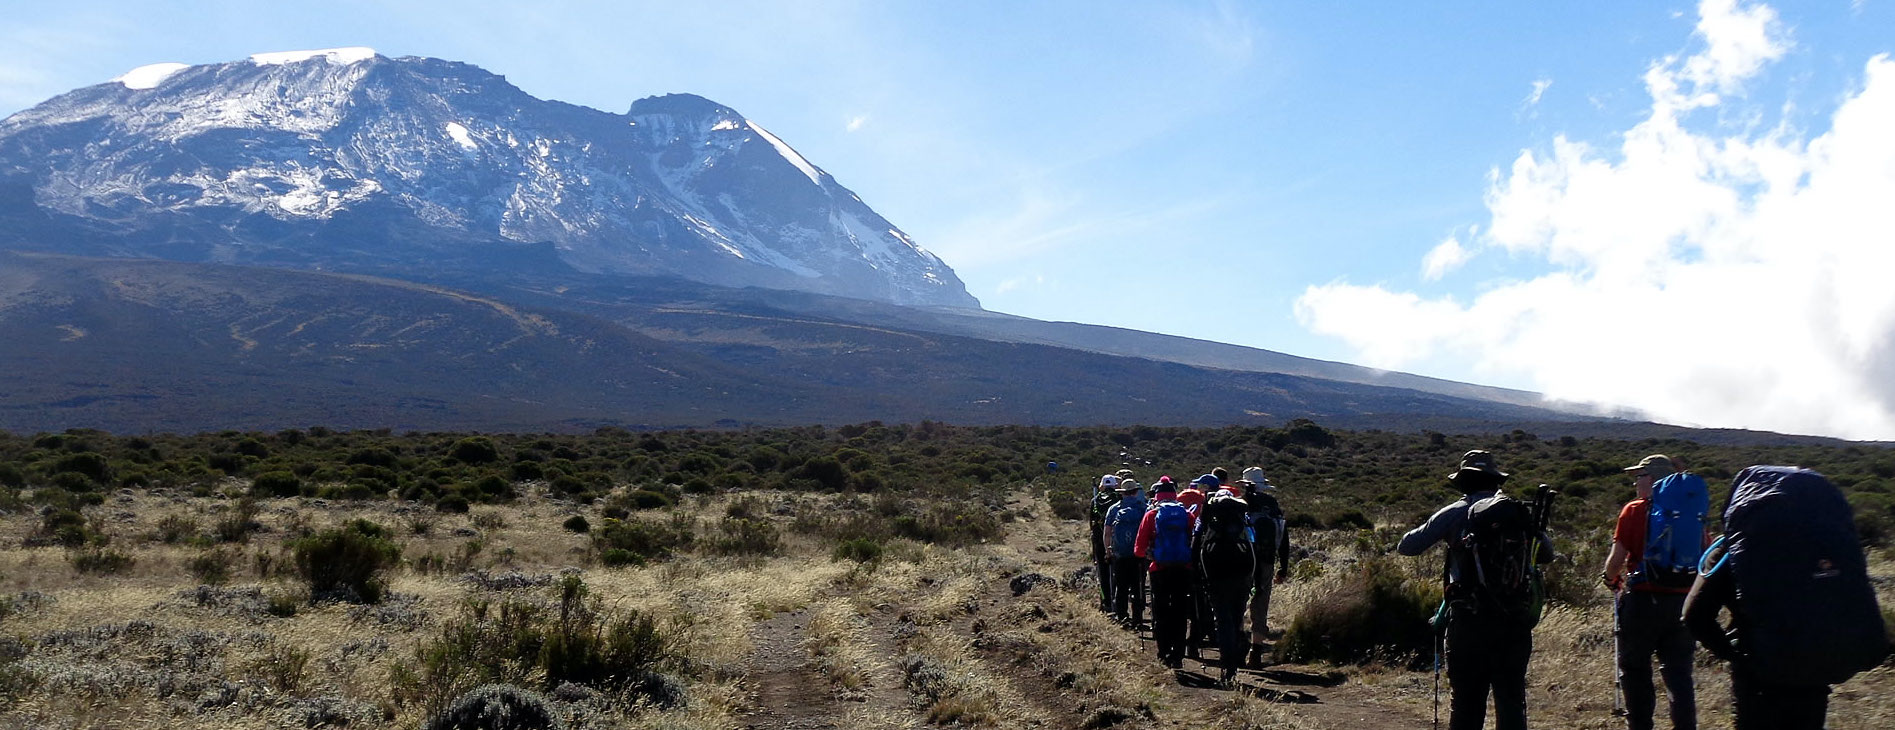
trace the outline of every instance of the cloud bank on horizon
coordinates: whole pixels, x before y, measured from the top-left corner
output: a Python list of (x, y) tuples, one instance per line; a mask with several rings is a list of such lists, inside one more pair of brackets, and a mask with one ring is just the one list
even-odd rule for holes
[(1469, 301), (1342, 281), (1307, 287), (1294, 306), (1299, 322), (1313, 333), (1341, 338), (1374, 367), (1397, 368), (1427, 360), (1463, 363), (1480, 372), (1523, 376), (1551, 398), (1629, 406), (1665, 422), (1895, 440), (1895, 158), (1895, 63), (1885, 54), (1864, 60), (1860, 83), (1826, 112), (1827, 129), (1818, 131), (1762, 122), (1772, 110), (1744, 93), (1795, 45), (1773, 9), (1765, 5), (1703, 0), (1689, 52), (1655, 60), (1643, 76), (1650, 109), (1608, 149), (1556, 136), (1546, 151), (1523, 150), (1506, 170), (1493, 170), (1485, 201), (1491, 220), (1445, 239), (1419, 263), (1426, 282), (1450, 275), (1478, 256), (1506, 254), (1509, 267), (1532, 272), (1485, 284)]

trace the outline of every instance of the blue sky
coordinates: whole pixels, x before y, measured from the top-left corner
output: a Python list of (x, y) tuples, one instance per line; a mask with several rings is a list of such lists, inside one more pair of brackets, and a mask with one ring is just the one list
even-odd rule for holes
[[(1032, 317), (1125, 326), (1645, 408), (1667, 421), (1895, 440), (1895, 287), (1849, 280), (1849, 272), (1875, 270), (1895, 246), (1888, 213), (1849, 196), (1895, 189), (1876, 132), (1829, 135), (1844, 117), (1895, 126), (1884, 54), (1895, 52), (1892, 0), (1787, 3), (1693, 2), (1491, 3), (990, 2), (616, 3), (190, 3), (188, 12), (157, 3), (31, 2), (0, 27), (0, 115), (151, 62), (226, 62), (255, 52), (367, 45), (387, 55), (429, 55), (479, 64), (535, 95), (620, 112), (640, 96), (687, 91), (714, 99), (765, 125), (953, 266), (988, 308)], [(1753, 313), (1733, 271), (1782, 273), (1817, 228), (1833, 231), (1818, 270), (1797, 271), (1801, 305)], [(1816, 329), (1829, 335), (1788, 345), (1822, 352), (1821, 366), (1718, 367), (1736, 338)], [(1645, 363), (1630, 341), (1689, 351), (1686, 364)], [(1639, 205), (1683, 190), (1696, 197), (1663, 207), (1688, 224)], [(1870, 161), (1837, 172), (1842, 158)]]

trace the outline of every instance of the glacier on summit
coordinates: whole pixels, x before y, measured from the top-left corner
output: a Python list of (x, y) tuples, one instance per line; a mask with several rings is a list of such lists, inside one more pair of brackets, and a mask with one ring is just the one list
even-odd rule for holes
[(513, 249), (547, 251), (569, 268), (586, 273), (676, 276), (720, 285), (783, 288), (914, 305), (979, 306), (950, 268), (775, 135), (729, 108), (687, 93), (640, 99), (624, 115), (532, 97), (500, 77), (471, 65), (429, 58), (381, 56), (368, 47), (256, 54), (244, 61), (208, 65), (154, 64), (102, 84), (75, 90), (0, 121), (0, 247), (337, 269), (418, 267), (471, 252)]

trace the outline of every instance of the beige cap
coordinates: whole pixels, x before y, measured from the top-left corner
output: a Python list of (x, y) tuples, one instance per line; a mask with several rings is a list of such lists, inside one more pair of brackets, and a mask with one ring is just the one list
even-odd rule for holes
[(1636, 464), (1622, 470), (1628, 472), (1641, 472), (1656, 480), (1673, 474), (1676, 470), (1672, 460), (1668, 456), (1661, 454), (1653, 454), (1645, 457)]

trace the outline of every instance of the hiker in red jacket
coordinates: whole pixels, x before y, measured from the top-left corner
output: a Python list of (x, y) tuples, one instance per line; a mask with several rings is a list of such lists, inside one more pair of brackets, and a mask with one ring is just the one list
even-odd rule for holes
[(1149, 574), (1151, 580), (1153, 632), (1160, 660), (1169, 668), (1181, 668), (1185, 650), (1186, 624), (1193, 610), (1191, 592), (1195, 570), (1191, 553), (1191, 538), (1197, 527), (1197, 514), (1179, 502), (1175, 486), (1169, 477), (1162, 477), (1153, 488), (1152, 506), (1141, 521), (1134, 549), (1135, 555), (1150, 561)]

